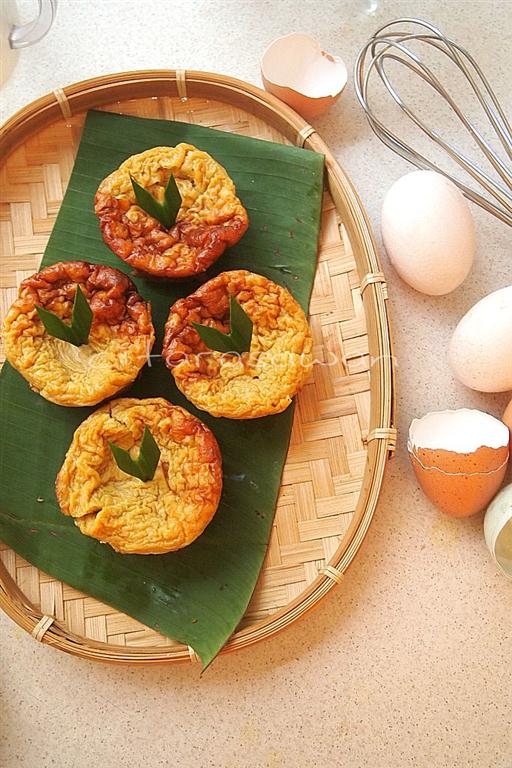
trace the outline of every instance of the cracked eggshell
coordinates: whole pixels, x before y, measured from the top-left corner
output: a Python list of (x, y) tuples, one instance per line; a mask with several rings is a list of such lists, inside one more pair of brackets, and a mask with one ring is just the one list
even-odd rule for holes
[(509, 457), (509, 431), (503, 422), (481, 411), (465, 409), (429, 413), (422, 418), (412, 420), (409, 432), (408, 449), (417, 480), (425, 494), (438, 509), (454, 517), (466, 517), (482, 511), (496, 494), (504, 479)]
[(512, 285), (493, 292), (474, 305), (459, 322), (450, 341), (448, 357), (453, 371), (457, 379), (469, 388), (484, 392), (504, 392), (512, 389)]
[(315, 39), (303, 33), (293, 33), (274, 40), (265, 51), (261, 60), (261, 76), (265, 89), (282, 100), (306, 119), (310, 120), (322, 114), (333, 105), (339, 97), (347, 82), (347, 70), (343, 60), (324, 51)]
[(475, 249), (475, 236), (473, 219), (467, 202), (456, 186), (441, 174), (432, 171), (418, 170), (404, 175), (391, 186), (384, 199), (381, 216), (381, 230), (386, 253), (403, 281), (419, 292), (432, 296), (445, 295), (456, 289), (466, 278), (472, 267)]

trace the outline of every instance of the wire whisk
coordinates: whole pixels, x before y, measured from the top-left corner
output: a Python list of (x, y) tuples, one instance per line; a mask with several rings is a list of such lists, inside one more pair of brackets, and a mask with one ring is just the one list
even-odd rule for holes
[[(392, 150), (419, 168), (438, 171), (455, 183), (465, 196), (507, 224), (512, 227), (512, 131), (510, 123), (491, 86), (477, 63), (465, 48), (446, 36), (431, 23), (413, 18), (401, 18), (380, 27), (359, 53), (355, 66), (355, 86), (357, 95), (374, 133)], [(472, 159), (444, 138), (440, 132), (425, 123), (400, 95), (385, 68), (390, 61), (404, 66), (424, 81), (445, 100), (452, 111), (459, 119), (494, 170), (494, 178)], [(444, 149), (453, 160), (479, 184), (481, 191), (476, 190), (448, 171), (443, 169), (401, 138), (383, 123), (369, 103), (369, 91), (373, 72), (377, 74), (388, 92), (405, 115), (429, 138)], [(426, 54), (433, 47), (448, 57), (457, 66), (475, 95), (487, 119), (503, 150), (500, 155), (468, 116), (462, 111), (446, 87), (438, 78), (431, 67), (409, 45), (421, 43)], [(414, 26), (410, 32), (403, 29), (405, 24)]]

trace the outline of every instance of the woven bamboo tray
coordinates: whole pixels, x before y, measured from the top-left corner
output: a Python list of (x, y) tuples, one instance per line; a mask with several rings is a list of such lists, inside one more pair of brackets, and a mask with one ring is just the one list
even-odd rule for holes
[[(229, 77), (202, 72), (165, 70), (123, 73), (81, 82), (48, 94), (20, 111), (0, 129), (1, 246), (0, 261), (0, 311), (3, 316), (16, 295), (19, 282), (36, 271), (66, 189), (87, 108), (98, 108), (133, 115), (191, 122), (276, 142), (297, 144), (326, 155), (326, 178), (318, 266), (310, 310), (316, 364), (309, 382), (299, 395), (291, 441), (267, 556), (254, 594), (243, 621), (222, 652), (239, 649), (277, 633), (311, 608), (337, 583), (358, 551), (374, 513), (387, 460), (395, 446), (396, 432), (393, 427), (393, 369), (385, 282), (365, 212), (352, 186), (314, 129), (283, 103), (255, 87)], [(159, 635), (131, 618), (41, 572), (0, 542), (0, 607), (36, 639), (79, 656), (112, 662), (141, 663), (196, 660), (193, 650)]]

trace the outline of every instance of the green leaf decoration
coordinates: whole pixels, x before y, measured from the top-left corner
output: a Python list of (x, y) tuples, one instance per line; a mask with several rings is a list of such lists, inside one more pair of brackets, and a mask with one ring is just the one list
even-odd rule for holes
[(159, 462), (160, 454), (160, 450), (149, 428), (145, 425), (138, 458), (134, 459), (131, 457), (130, 452), (110, 442), (109, 443), (112, 453), (119, 468), (124, 472), (145, 482), (152, 480)]
[(88, 343), (89, 335), (93, 317), (93, 313), (79, 285), (77, 283), (72, 312), (71, 326), (64, 322), (60, 317), (40, 306), (36, 306), (36, 311), (48, 334), (52, 336), (72, 344), (75, 346), (80, 346)]
[[(15, 370), (6, 363), (0, 376), (0, 539), (41, 570), (137, 619), (145, 625), (194, 648), (206, 668), (238, 625), (252, 595), (265, 554), (290, 435), (293, 407), (279, 415), (246, 421), (217, 419), (196, 410), (178, 391), (165, 365), (158, 362), (144, 368), (139, 378), (123, 397), (163, 397), (186, 408), (213, 429), (223, 456), (223, 494), (217, 513), (204, 533), (190, 546), (177, 552), (153, 556), (123, 555), (81, 533), (70, 518), (60, 514), (53, 485), (76, 428), (95, 409), (58, 407), (34, 393)], [(131, 270), (104, 245), (93, 208), (93, 198), (99, 182), (129, 156), (151, 147), (188, 142), (210, 153), (228, 170), (249, 213), (250, 225), (242, 243), (228, 250), (208, 273), (209, 277), (223, 270), (247, 269), (264, 275), (288, 288), (305, 310), (308, 305), (315, 269), (323, 183), (323, 157), (309, 151), (180, 122), (146, 119), (92, 111), (87, 116), (74, 169), (43, 259), (43, 265), (86, 257), (89, 261), (111, 265), (129, 274)], [(160, 352), (164, 325), (171, 303), (197, 289), (197, 279), (176, 283), (146, 279), (136, 275), (132, 277), (145, 300), (150, 300), (157, 337), (154, 352)]]
[(170, 229), (176, 221), (176, 218), (182, 204), (182, 199), (174, 177), (171, 173), (164, 191), (164, 199), (162, 204), (130, 175), (132, 185), (138, 205), (148, 214), (159, 221), (166, 229)]
[(231, 295), (229, 300), (230, 316), (230, 333), (226, 334), (215, 328), (199, 324), (194, 322), (192, 323), (202, 340), (209, 349), (225, 353), (233, 353), (242, 354), (250, 350), (253, 328), (253, 323), (236, 299)]

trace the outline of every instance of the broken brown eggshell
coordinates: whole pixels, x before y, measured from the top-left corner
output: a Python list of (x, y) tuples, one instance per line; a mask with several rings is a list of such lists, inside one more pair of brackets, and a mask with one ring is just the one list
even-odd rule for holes
[(339, 97), (347, 82), (347, 70), (343, 60), (324, 51), (315, 39), (303, 33), (291, 33), (273, 41), (265, 51), (261, 60), (261, 75), (265, 89), (282, 100), (308, 121), (326, 112)]
[(509, 458), (509, 431), (503, 422), (481, 411), (466, 409), (428, 413), (422, 418), (413, 420), (410, 426), (408, 448), (414, 472), (423, 492), (438, 509), (454, 517), (466, 517), (482, 511), (497, 493), (504, 479)]

